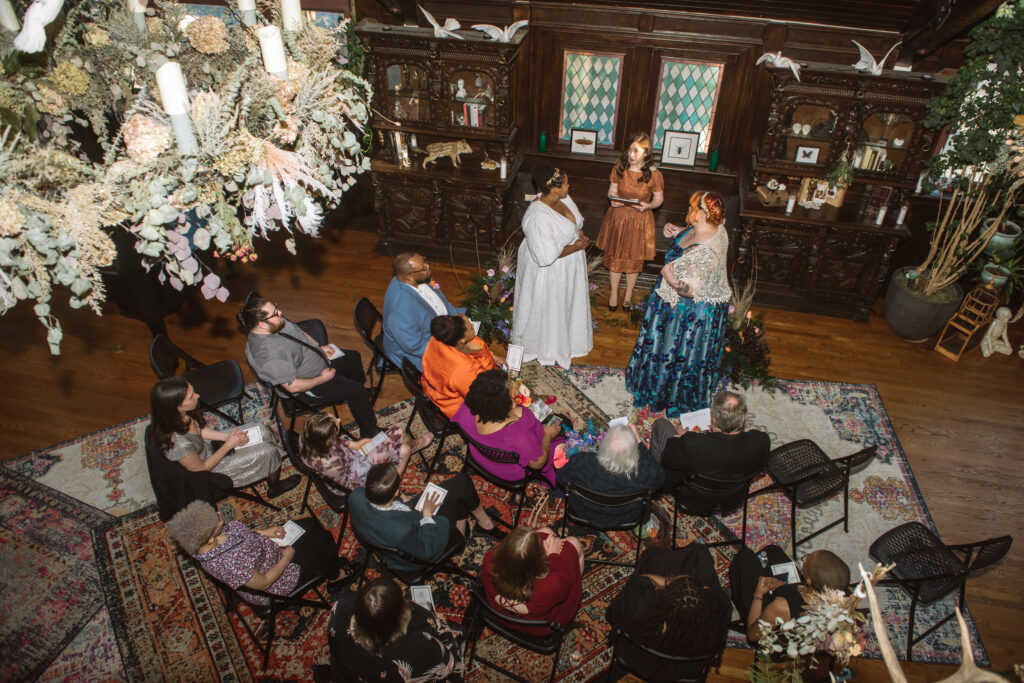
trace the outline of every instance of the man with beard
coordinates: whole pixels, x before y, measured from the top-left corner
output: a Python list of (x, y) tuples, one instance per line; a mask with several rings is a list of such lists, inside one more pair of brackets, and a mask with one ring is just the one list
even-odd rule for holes
[(456, 315), (464, 313), (465, 309), (453, 307), (436, 285), (432, 285), (430, 267), (426, 259), (418, 253), (406, 252), (395, 257), (393, 265), (394, 276), (387, 289), (383, 303), (382, 342), (386, 354), (398, 367), (402, 366), (403, 359), (407, 357), (421, 370), (423, 353), (431, 336), (430, 323), (437, 315)]
[(307, 393), (314, 397), (333, 403), (346, 402), (359, 427), (360, 437), (372, 437), (380, 431), (370, 401), (370, 392), (364, 385), (366, 379), (358, 350), (338, 350), (327, 342), (326, 333), (320, 320), (311, 321), (322, 339), (315, 339), (298, 326), (285, 318), (277, 305), (254, 294), (244, 304), (237, 317), (240, 324), (249, 331), (245, 352), (252, 369), (261, 380), (280, 386), (294, 394)]

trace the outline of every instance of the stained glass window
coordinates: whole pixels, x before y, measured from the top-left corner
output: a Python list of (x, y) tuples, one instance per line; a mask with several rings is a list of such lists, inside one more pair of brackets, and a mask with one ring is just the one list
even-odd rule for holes
[(707, 154), (724, 64), (685, 61), (663, 58), (657, 108), (655, 112), (652, 139), (655, 148), (661, 149), (664, 132), (673, 130), (699, 133), (698, 151)]
[(602, 145), (613, 145), (616, 114), (620, 90), (622, 54), (609, 54), (565, 51), (564, 61), (560, 131), (560, 139), (566, 141), (570, 139), (572, 128), (578, 128), (597, 131), (597, 144)]

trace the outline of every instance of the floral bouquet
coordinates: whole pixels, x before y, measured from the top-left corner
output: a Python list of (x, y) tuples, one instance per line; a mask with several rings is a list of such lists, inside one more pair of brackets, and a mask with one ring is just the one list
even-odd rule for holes
[(461, 303), (466, 309), (466, 313), (472, 320), (480, 322), (479, 335), (485, 342), (490, 343), (495, 340), (501, 343), (506, 343), (510, 340), (516, 274), (513, 253), (508, 249), (503, 249), (498, 255), (496, 261), (481, 274), (473, 277), (469, 286), (465, 291), (466, 297)]
[(770, 350), (764, 340), (765, 328), (763, 314), (754, 315), (751, 308), (755, 289), (755, 278), (751, 277), (743, 288), (738, 288), (735, 283), (730, 283), (733, 295), (728, 308), (728, 320), (721, 365), (723, 387), (738, 386), (747, 389), (756, 384), (771, 394), (779, 388), (779, 384), (769, 371), (770, 363)]
[(598, 446), (603, 438), (604, 434), (596, 429), (592, 421), (588, 421), (585, 430), (578, 431), (567, 427), (563, 427), (563, 434), (566, 440), (566, 453), (568, 457), (583, 452), (596, 452)]

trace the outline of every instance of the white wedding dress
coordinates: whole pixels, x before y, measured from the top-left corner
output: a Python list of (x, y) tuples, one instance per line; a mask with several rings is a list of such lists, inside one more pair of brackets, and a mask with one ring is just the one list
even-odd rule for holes
[(525, 237), (519, 249), (518, 255), (511, 342), (524, 348), (523, 362), (536, 359), (543, 365), (557, 364), (568, 370), (572, 358), (588, 354), (594, 344), (585, 252), (581, 250), (559, 259), (562, 249), (576, 240), (583, 222), (582, 216), (570, 197), (561, 200), (570, 210), (576, 221), (571, 221), (538, 199), (531, 203), (523, 218), (522, 226)]

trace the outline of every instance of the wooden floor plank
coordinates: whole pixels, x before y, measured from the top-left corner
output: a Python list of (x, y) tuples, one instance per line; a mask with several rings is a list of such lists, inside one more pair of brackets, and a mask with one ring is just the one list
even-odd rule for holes
[[(866, 323), (772, 310), (765, 313), (775, 375), (784, 378), (875, 384), (943, 539), (954, 544), (1010, 533), (1018, 538), (1008, 557), (992, 570), (970, 581), (967, 598), (996, 669), (1022, 661), (1020, 631), (1024, 618), (1024, 462), (1024, 362), (1015, 355), (985, 358), (975, 349), (954, 364), (925, 345), (904, 342), (888, 331), (880, 301)], [(52, 357), (45, 348), (45, 332), (24, 303), (0, 318), (0, 379), (0, 457), (6, 459), (148, 413), (148, 392), (154, 380), (148, 361), (149, 334), (145, 326), (108, 307), (103, 317), (54, 303), (66, 330), (61, 357)], [(375, 235), (362, 231), (333, 229), (320, 240), (299, 239), (300, 256), (291, 258), (281, 247), (257, 243), (261, 259), (226, 282), (233, 292), (228, 303), (190, 301), (179, 314), (167, 318), (171, 337), (192, 354), (207, 361), (234, 357), (249, 375), (243, 355), (244, 336), (234, 327), (234, 312), (252, 288), (278, 303), (289, 318), (322, 317), (333, 341), (346, 348), (365, 350), (351, 323), (355, 302), (365, 294), (379, 307), (391, 274), (389, 258), (372, 254)], [(594, 312), (601, 325), (592, 353), (578, 362), (623, 367), (635, 342), (635, 331), (607, 324), (612, 317), (603, 304), (608, 292), (599, 290)], [(433, 274), (453, 301), (467, 283), (468, 271), (434, 263)], [(740, 678), (749, 661), (750, 653), (730, 650), (717, 680)], [(906, 667), (910, 681), (926, 681), (948, 675), (952, 668), (916, 665)], [(378, 408), (407, 397), (399, 378), (387, 378)], [(885, 680), (884, 670), (879, 662), (856, 662), (858, 680)], [(1021, 344), (1020, 324), (1010, 332), (1013, 344)]]

